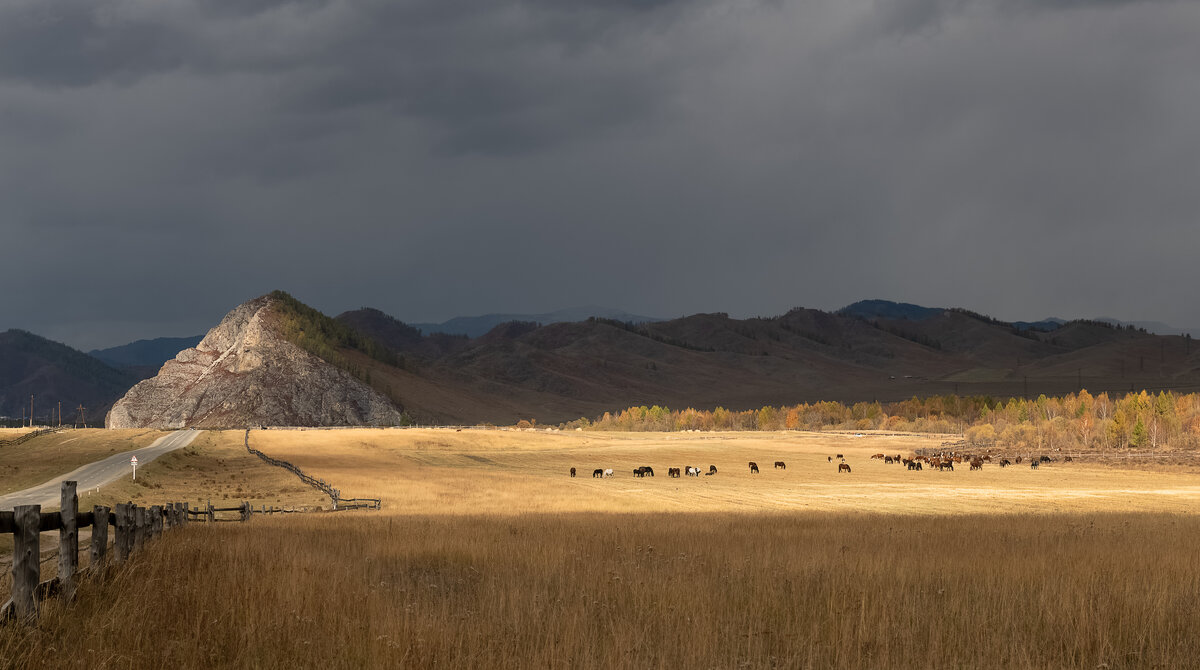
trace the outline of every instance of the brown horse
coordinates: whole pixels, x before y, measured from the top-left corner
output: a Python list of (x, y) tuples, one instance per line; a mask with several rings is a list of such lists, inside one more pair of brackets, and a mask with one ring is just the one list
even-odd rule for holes
[(673, 468), (668, 468), (668, 476), (670, 477), (677, 478), (681, 476), (681, 469), (676, 467), (671, 467)]
[(751, 473), (759, 473), (759, 468), (756, 462), (749, 462), (749, 468)]
[(983, 465), (983, 460), (978, 457), (974, 457), (970, 462), (970, 470), (981, 470)]
[(848, 464), (843, 462), (839, 464), (838, 469), (839, 474), (842, 472), (851, 473), (851, 468)]
[(593, 474), (593, 478), (601, 478), (605, 475), (603, 469), (598, 468), (594, 470)]
[(717, 473), (717, 469), (715, 465), (710, 465), (709, 472), (708, 470), (708, 475), (716, 475)]
[(574, 467), (570, 468), (570, 477), (576, 477), (576, 469), (577, 468)]
[(776, 461), (774, 464), (774, 468), (777, 469), (785, 469), (786, 471), (786, 466), (785, 462), (781, 461)]
[(642, 471), (643, 469), (644, 476), (654, 477), (654, 469), (650, 466), (642, 466)]

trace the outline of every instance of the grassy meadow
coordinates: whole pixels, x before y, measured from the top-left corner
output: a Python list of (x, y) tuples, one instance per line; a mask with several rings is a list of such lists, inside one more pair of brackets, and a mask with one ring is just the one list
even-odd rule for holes
[(1196, 553), (1200, 546), (1200, 519), (1170, 514), (1095, 514), (1032, 518), (1017, 516), (905, 517), (845, 514), (660, 514), (399, 515), (352, 513), (291, 518), (261, 518), (245, 525), (198, 526), (155, 543), (107, 580), (88, 581), (75, 605), (49, 604), (36, 628), (0, 627), (0, 664), (14, 668), (57, 667), (102, 668), (310, 667), (575, 668), (1106, 668), (1191, 667), (1199, 654)]
[[(37, 626), (0, 626), (0, 667), (154, 668), (159, 667), (732, 668), (1190, 668), (1200, 656), (1200, 574), (1194, 563), (1200, 544), (1200, 476), (1190, 469), (1142, 470), (1081, 461), (1026, 468), (912, 472), (870, 458), (871, 453), (904, 453), (941, 444), (944, 436), (794, 433), (600, 433), (408, 429), (252, 431), (250, 444), (334, 483), (346, 495), (383, 496), (383, 511), (254, 518), (249, 524), (192, 525), (150, 545), (107, 579), (87, 581), (74, 605), (49, 601)], [(242, 448), (242, 431), (206, 432), (190, 446), (146, 466), (146, 487), (122, 483), (100, 494), (155, 502), (276, 489), (275, 504), (320, 503), (320, 497), (283, 471), (262, 466)], [(717, 465), (717, 477), (668, 479), (666, 467)], [(843, 453), (854, 472), (839, 475), (827, 457)], [(634, 479), (631, 470), (652, 464), (656, 478)], [(612, 479), (592, 479), (592, 468), (614, 468)], [(748, 460), (758, 461), (761, 474), (748, 473)]]

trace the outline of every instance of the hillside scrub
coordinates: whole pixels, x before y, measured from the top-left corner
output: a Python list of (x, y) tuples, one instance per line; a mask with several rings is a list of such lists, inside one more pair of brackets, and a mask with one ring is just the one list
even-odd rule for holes
[(673, 410), (659, 406), (642, 406), (604, 415), (593, 421), (582, 419), (562, 425), (566, 428), (615, 431), (761, 430), (868, 430), (960, 434), (973, 446), (987, 447), (998, 444), (1019, 449), (1200, 449), (1200, 394), (1150, 393), (1144, 391), (1111, 397), (1107, 392), (1093, 395), (1084, 390), (1061, 397), (1014, 398), (935, 396), (890, 403), (862, 402), (851, 405), (830, 401), (738, 411), (718, 407), (713, 410)]

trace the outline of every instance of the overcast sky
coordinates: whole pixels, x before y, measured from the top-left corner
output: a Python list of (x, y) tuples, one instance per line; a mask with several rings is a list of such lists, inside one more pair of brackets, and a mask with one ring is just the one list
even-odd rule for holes
[(490, 312), (536, 312), (592, 303), (665, 317), (705, 311), (774, 316), (796, 305), (828, 309), (874, 297), (975, 309), (1007, 320), (1106, 315), (1200, 327), (1200, 3), (1108, 0), (529, 0), (301, 0), (5, 0), (0, 8), (0, 328), (19, 327), (86, 349), (147, 337), (201, 334), (237, 303), (279, 287), (329, 314), (370, 305), (411, 322)]

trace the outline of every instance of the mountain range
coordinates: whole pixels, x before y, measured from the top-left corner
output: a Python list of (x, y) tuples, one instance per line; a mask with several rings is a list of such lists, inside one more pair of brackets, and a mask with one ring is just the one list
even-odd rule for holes
[(664, 320), (659, 318), (636, 315), (617, 309), (593, 306), (562, 309), (550, 312), (537, 314), (491, 314), (469, 317), (456, 317), (441, 323), (411, 323), (412, 327), (429, 334), (438, 333), (453, 335), (465, 335), (472, 338), (482, 336), (500, 324), (517, 321), (538, 323), (543, 325), (556, 323), (577, 322), (593, 317), (612, 319), (624, 322), (641, 323), (654, 322)]
[[(539, 321), (524, 314), (476, 336), (428, 331), (368, 307), (329, 318), (313, 310), (307, 335), (310, 346), (315, 333), (341, 333), (307, 351), (348, 371), (421, 423), (510, 423), (525, 417), (555, 423), (640, 404), (743, 408), (821, 400), (884, 401), (938, 394), (1009, 396), (1064, 393), (1085, 387), (1093, 391), (1127, 391), (1133, 388), (1200, 389), (1200, 352), (1191, 352), (1191, 337), (1155, 335), (1132, 325), (1119, 326), (1094, 320), (1009, 323), (968, 311), (874, 300), (855, 303), (835, 312), (798, 308), (773, 318), (734, 319), (723, 313), (698, 314), (671, 320), (593, 317), (577, 321)], [(14, 346), (12, 341), (37, 337), (11, 330), (0, 342), (0, 414), (20, 416), (21, 404), (43, 379), (54, 378), (67, 407), (82, 401), (92, 410), (114, 403), (140, 377), (131, 366), (156, 367), (175, 344), (149, 340), (105, 354), (123, 369), (42, 339), (40, 353)]]

